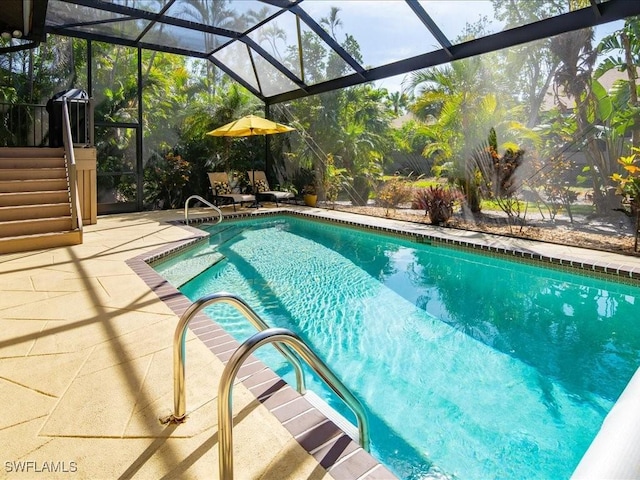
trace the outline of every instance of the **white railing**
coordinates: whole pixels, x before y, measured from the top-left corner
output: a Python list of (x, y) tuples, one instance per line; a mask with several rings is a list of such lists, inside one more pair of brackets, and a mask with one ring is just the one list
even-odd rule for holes
[(205, 204), (209, 207), (213, 209), (218, 213), (219, 217), (215, 224), (222, 222), (223, 216), (222, 211), (217, 207), (202, 197), (198, 195), (192, 195), (185, 201), (184, 212), (184, 220), (185, 224), (189, 225), (189, 217), (188, 215), (189, 203), (192, 199), (196, 199)]
[(62, 110), (63, 116), (62, 120), (63, 132), (63, 142), (67, 163), (68, 176), (71, 208), (72, 229), (78, 229), (82, 232), (83, 227), (81, 209), (79, 199), (77, 184), (77, 172), (74, 151), (74, 146), (71, 131), (70, 121), (66, 98), (63, 101), (63, 106)]

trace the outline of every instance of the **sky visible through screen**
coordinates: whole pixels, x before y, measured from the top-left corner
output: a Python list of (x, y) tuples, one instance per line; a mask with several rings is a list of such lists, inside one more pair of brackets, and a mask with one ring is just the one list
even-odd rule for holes
[[(332, 6), (339, 7), (338, 17), (341, 23), (335, 30), (337, 39), (341, 44), (345, 39), (346, 34), (352, 35), (359, 43), (363, 56), (364, 66), (379, 66), (441, 48), (421, 24), (417, 29), (413, 22), (418, 18), (408, 10), (404, 1), (396, 0), (387, 0), (365, 1), (361, 0), (334, 2), (323, 0), (304, 0), (300, 5), (317, 21), (328, 17)], [(487, 32), (495, 33), (504, 29), (504, 23), (493, 18), (493, 9), (491, 1), (477, 0), (451, 2), (422, 0), (420, 3), (445, 35), (452, 41), (461, 34), (466, 24), (472, 24), (482, 20), (483, 25)], [(386, 88), (389, 92), (402, 91), (402, 82), (407, 74), (403, 74), (374, 82), (377, 87)], [(595, 45), (605, 36), (621, 28), (624, 22), (618, 21), (595, 27)]]

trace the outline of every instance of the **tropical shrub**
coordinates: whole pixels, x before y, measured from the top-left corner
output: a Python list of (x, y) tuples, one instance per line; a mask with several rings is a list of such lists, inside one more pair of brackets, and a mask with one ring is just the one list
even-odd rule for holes
[(511, 143), (507, 144), (503, 155), (499, 154), (495, 129), (491, 127), (486, 145), (476, 150), (473, 156), (472, 166), (480, 176), (480, 191), (483, 198), (495, 201), (498, 206), (511, 218), (520, 216), (520, 200), (515, 196), (520, 186), (516, 173), (524, 159), (524, 150)]
[(393, 177), (382, 184), (382, 186), (378, 193), (376, 203), (380, 206), (386, 209), (385, 215), (389, 217), (389, 211), (391, 208), (395, 209), (400, 203), (409, 202), (412, 198), (413, 191), (410, 184), (406, 179), (399, 177)]
[(324, 191), (326, 201), (330, 202), (333, 208), (340, 192), (345, 185), (351, 180), (347, 175), (347, 170), (344, 168), (338, 168), (335, 164), (335, 160), (333, 154), (329, 154), (326, 156), (324, 176), (323, 174), (322, 184)]
[(624, 175), (619, 173), (615, 173), (610, 177), (617, 185), (615, 194), (623, 196), (623, 205), (628, 205), (633, 215), (640, 210), (640, 148), (636, 147), (632, 147), (632, 154), (628, 156), (619, 158), (618, 162), (624, 169)]
[[(578, 193), (572, 187), (572, 183), (568, 180), (574, 167), (571, 161), (561, 154), (556, 157), (549, 158), (545, 163), (538, 158), (531, 159), (533, 170), (538, 173), (529, 179), (532, 186), (532, 191), (536, 192), (536, 201), (543, 203), (549, 214), (553, 220), (563, 207), (569, 216), (571, 222), (573, 223), (573, 218), (572, 205), (578, 200)], [(537, 194), (538, 190), (542, 191), (543, 195)]]
[(454, 214), (454, 206), (458, 203), (464, 200), (464, 196), (457, 190), (440, 186), (431, 187), (419, 190), (415, 194), (412, 206), (425, 210), (425, 215), (429, 215), (430, 223), (434, 225), (439, 225), (446, 224)]
[(178, 208), (182, 205), (183, 189), (189, 180), (191, 169), (190, 163), (172, 152), (168, 152), (163, 156), (154, 154), (147, 164), (144, 172), (145, 186), (145, 204), (151, 208), (168, 209)]

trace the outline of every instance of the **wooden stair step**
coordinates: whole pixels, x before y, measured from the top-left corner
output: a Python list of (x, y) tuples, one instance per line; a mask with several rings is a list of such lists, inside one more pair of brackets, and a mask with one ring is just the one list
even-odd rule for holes
[(0, 193), (36, 192), (64, 190), (63, 189), (68, 189), (67, 178), (60, 178), (56, 179), (36, 179), (14, 180), (0, 180)]
[(0, 193), (0, 207), (5, 206), (30, 205), (49, 203), (58, 203), (69, 202), (69, 195), (68, 190), (57, 190), (53, 191), (23, 192), (16, 192)]
[(69, 216), (57, 217), (38, 218), (6, 221), (2, 222), (0, 233), (0, 238), (58, 232), (72, 230), (72, 222), (70, 214)]
[(66, 178), (66, 167), (54, 167), (52, 168), (27, 168), (5, 169), (0, 169), (0, 180), (4, 181), (15, 180), (44, 179), (53, 179)]
[(20, 205), (0, 207), (0, 222), (9, 221), (53, 217), (58, 217), (70, 215), (70, 206), (68, 202), (61, 203), (38, 204), (32, 205)]
[(65, 161), (64, 157), (38, 157), (26, 158), (0, 157), (0, 169), (15, 169), (38, 168), (54, 168), (65, 167)]
[(64, 155), (64, 148), (32, 147), (8, 147), (6, 148), (0, 148), (0, 158), (27, 158), (34, 157), (32, 158), (63, 157)]
[(0, 254), (29, 251), (82, 244), (82, 231), (78, 230), (69, 230), (69, 231), (32, 235), (25, 235), (12, 237), (0, 238)]

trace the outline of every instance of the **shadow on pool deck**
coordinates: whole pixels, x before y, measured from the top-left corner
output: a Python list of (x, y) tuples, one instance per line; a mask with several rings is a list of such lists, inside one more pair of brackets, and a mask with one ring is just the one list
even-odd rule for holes
[[(100, 217), (97, 224), (86, 228), (82, 245), (32, 252), (0, 255), (0, 393), (5, 402), (0, 426), (1, 466), (4, 478), (68, 478), (72, 470), (75, 478), (194, 478), (217, 477), (218, 461), (217, 430), (217, 381), (235, 344), (220, 342), (221, 334), (211, 322), (195, 324), (187, 342), (187, 422), (179, 426), (162, 426), (157, 419), (170, 413), (173, 405), (172, 342), (178, 314), (189, 303), (156, 276), (141, 278), (138, 273), (145, 269), (141, 258), (176, 245), (194, 236), (193, 230), (169, 223), (181, 219), (183, 211), (160, 211)], [(244, 367), (247, 378), (233, 389), (235, 464), (236, 478), (310, 479), (333, 478), (388, 478), (391, 474), (324, 419), (304, 428), (304, 422), (281, 424), (294, 408), (306, 408), (291, 387), (273, 388), (280, 381), (258, 362)], [(640, 276), (640, 259), (536, 242), (521, 241), (471, 232), (461, 232), (347, 213), (300, 207), (285, 207), (346, 223), (363, 223), (388, 231), (401, 229), (443, 240), (476, 244), (499, 252), (517, 248), (532, 256), (564, 259)], [(323, 437), (334, 442), (319, 443)]]
[[(0, 256), (0, 327), (0, 393), (5, 400), (0, 429), (2, 478), (68, 478), (72, 472), (75, 478), (205, 478), (217, 476), (217, 382), (224, 364), (191, 333), (188, 338), (187, 396), (188, 422), (177, 427), (160, 425), (158, 418), (171, 412), (173, 404), (172, 343), (177, 317), (126, 264), (126, 260), (191, 236), (190, 231), (164, 222), (181, 218), (175, 211), (101, 217), (96, 225), (86, 227), (83, 245)], [(332, 478), (246, 387), (239, 385), (234, 388), (235, 440), (235, 469), (237, 478)]]

